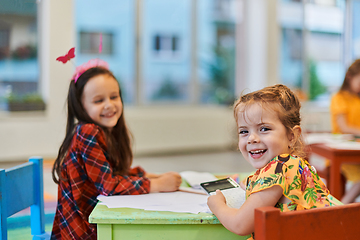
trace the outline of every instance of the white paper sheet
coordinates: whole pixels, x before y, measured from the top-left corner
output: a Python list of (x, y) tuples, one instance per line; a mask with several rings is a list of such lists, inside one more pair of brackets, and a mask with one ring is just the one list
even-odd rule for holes
[(331, 144), (331, 143), (335, 144), (345, 142), (347, 142), (354, 139), (354, 136), (351, 134), (341, 134), (323, 133), (308, 133), (303, 135), (306, 143), (309, 144), (323, 143), (327, 143)]
[(218, 180), (214, 175), (208, 172), (204, 172), (188, 171), (182, 171), (184, 172), (180, 172), (181, 177), (193, 188), (196, 189), (202, 189), (202, 186), (201, 188), (200, 183), (205, 182)]
[(184, 187), (180, 186), (179, 189), (179, 191), (187, 192), (191, 193), (195, 193), (199, 194), (208, 195), (206, 191), (202, 188), (201, 189), (197, 189), (190, 187)]
[(124, 195), (106, 196), (100, 195), (96, 198), (101, 201), (100, 204), (104, 204), (109, 208), (134, 208), (148, 210), (161, 211), (184, 212), (196, 213), (203, 212), (211, 212), (207, 206), (207, 200), (208, 196), (206, 195), (191, 193), (181, 192), (177, 192), (165, 193), (154, 193), (138, 195)]
[(348, 141), (350, 142), (344, 142), (333, 144), (335, 143), (326, 143), (326, 145), (330, 147), (335, 149), (352, 150), (360, 150), (360, 143), (358, 142), (352, 142)]

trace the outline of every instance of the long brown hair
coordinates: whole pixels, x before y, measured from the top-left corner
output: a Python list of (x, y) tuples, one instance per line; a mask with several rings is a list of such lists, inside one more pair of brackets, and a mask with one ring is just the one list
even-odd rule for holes
[[(238, 115), (240, 111), (238, 108), (241, 103), (243, 107), (240, 113), (245, 112), (248, 107), (255, 103), (260, 104), (261, 107), (265, 109), (270, 109), (277, 113), (277, 115), (282, 124), (284, 125), (288, 133), (292, 133), (295, 126), (300, 126), (301, 120), (300, 111), (301, 105), (299, 100), (297, 96), (286, 86), (281, 84), (277, 84), (277, 85), (266, 87), (260, 90), (249, 93), (240, 97), (234, 104), (234, 116), (237, 124), (238, 120)], [(306, 153), (304, 151), (304, 145), (301, 136), (299, 136), (294, 143), (293, 147), (290, 149), (290, 153), (300, 157), (306, 157)]]
[(354, 76), (359, 75), (360, 73), (360, 59), (357, 59), (351, 64), (346, 73), (344, 79), (343, 83), (340, 89), (340, 91), (347, 91), (352, 92), (351, 88), (350, 87), (350, 82)]
[[(66, 180), (61, 177), (61, 171), (63, 162), (71, 145), (75, 129), (78, 123), (91, 123), (96, 124), (88, 115), (83, 106), (81, 101), (84, 88), (89, 79), (99, 75), (108, 75), (116, 79), (110, 70), (100, 67), (95, 67), (87, 70), (79, 77), (77, 81), (71, 80), (67, 98), (67, 110), (68, 114), (67, 118), (66, 133), (65, 137), (59, 149), (58, 155), (54, 163), (52, 171), (52, 178), (55, 183), (59, 183), (59, 180)], [(108, 160), (115, 174), (126, 174), (129, 170), (132, 163), (133, 157), (131, 145), (132, 136), (126, 125), (124, 117), (124, 105), (121, 116), (111, 132), (108, 129), (98, 125), (104, 132), (107, 144)], [(121, 93), (121, 89), (119, 92), (121, 101), (123, 102)]]

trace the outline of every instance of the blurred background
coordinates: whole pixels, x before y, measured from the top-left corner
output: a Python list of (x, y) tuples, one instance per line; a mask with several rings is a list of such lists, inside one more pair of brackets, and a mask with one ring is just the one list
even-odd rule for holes
[[(242, 94), (278, 83), (284, 83), (297, 93), (302, 101), (303, 130), (314, 132), (330, 132), (329, 104), (331, 95), (338, 90), (343, 80), (346, 69), (353, 60), (360, 57), (360, 0), (157, 0), (0, 0), (0, 162), (24, 160), (33, 155), (40, 155), (47, 159), (54, 159), (65, 133), (66, 117), (65, 102), (69, 83), (76, 66), (94, 58), (100, 58), (108, 62), (121, 87), (125, 105), (125, 118), (134, 137), (134, 156), (143, 156), (236, 150), (237, 137), (231, 104)], [(66, 64), (56, 61), (57, 57), (66, 54), (71, 47), (75, 47), (75, 58)], [(103, 52), (98, 54), (99, 38), (101, 33), (103, 38)]]

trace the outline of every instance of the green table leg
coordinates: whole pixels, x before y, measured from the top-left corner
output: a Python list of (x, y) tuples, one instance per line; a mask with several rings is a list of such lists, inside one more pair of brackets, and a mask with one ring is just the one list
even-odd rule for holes
[(112, 228), (112, 224), (97, 224), (97, 239), (100, 240), (111, 240), (113, 239), (113, 235), (112, 233), (113, 229)]

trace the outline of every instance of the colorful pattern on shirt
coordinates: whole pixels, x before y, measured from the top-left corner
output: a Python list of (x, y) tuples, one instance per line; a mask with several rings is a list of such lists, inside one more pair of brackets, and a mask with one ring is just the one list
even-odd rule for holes
[(283, 195), (292, 202), (285, 204), (278, 202), (275, 207), (279, 208), (282, 212), (330, 206), (334, 204), (328, 199), (329, 191), (318, 175), (311, 168), (307, 161), (301, 158), (295, 157), (288, 154), (284, 154), (278, 156), (273, 159), (264, 167), (256, 171), (255, 174), (248, 177), (246, 192), (246, 196), (248, 197), (253, 193), (269, 188), (275, 185), (282, 187), (283, 191)]
[(150, 189), (150, 180), (145, 177), (145, 171), (139, 167), (132, 168), (127, 175), (113, 175), (112, 169), (108, 160), (107, 147), (103, 130), (95, 124), (79, 124), (74, 135), (71, 146), (63, 163), (61, 176), (69, 181), (60, 181), (58, 188), (58, 202), (53, 227), (51, 239), (97, 239), (96, 225), (88, 223), (88, 218), (98, 201), (96, 198), (100, 194), (107, 196), (122, 194), (126, 195), (130, 194), (135, 195), (149, 193)]
[[(331, 206), (335, 206), (334, 202), (329, 199), (329, 191), (318, 175), (313, 170), (306, 160), (287, 154), (282, 154), (273, 159), (264, 167), (256, 171), (254, 175), (252, 175), (247, 178), (246, 199), (252, 194), (277, 185), (283, 188), (283, 196), (292, 201), (287, 204), (278, 202), (275, 207), (280, 209), (281, 212), (310, 209)], [(254, 239), (252, 235), (248, 240)]]

